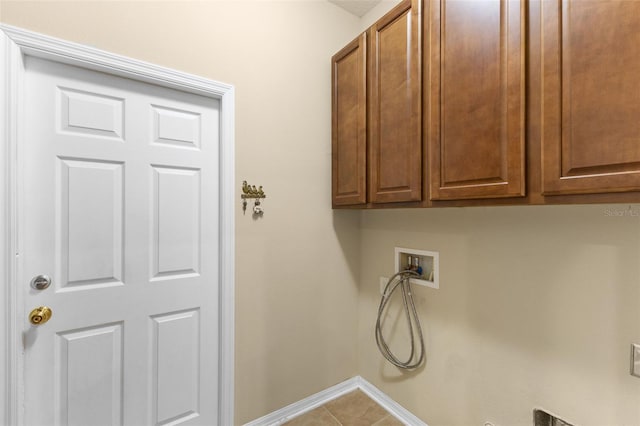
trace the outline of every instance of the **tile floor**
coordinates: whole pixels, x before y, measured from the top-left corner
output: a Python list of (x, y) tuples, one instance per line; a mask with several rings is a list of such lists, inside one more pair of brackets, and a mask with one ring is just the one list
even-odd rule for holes
[(295, 418), (283, 424), (289, 426), (403, 426), (403, 423), (390, 414), (360, 390), (355, 390)]

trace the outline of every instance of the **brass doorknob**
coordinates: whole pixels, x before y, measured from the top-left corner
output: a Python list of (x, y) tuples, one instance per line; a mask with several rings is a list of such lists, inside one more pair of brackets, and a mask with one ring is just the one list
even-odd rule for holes
[(30, 312), (29, 317), (30, 323), (33, 325), (40, 325), (45, 323), (51, 318), (52, 314), (52, 310), (48, 307), (44, 306), (39, 307), (34, 309)]

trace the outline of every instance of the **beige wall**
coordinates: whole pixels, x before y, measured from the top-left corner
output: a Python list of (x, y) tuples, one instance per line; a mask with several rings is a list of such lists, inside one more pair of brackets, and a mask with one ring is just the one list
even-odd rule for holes
[(360, 31), (364, 31), (373, 24), (381, 17), (390, 10), (402, 0), (382, 0), (360, 19)]
[[(501, 426), (531, 425), (533, 407), (544, 407), (579, 425), (640, 425), (640, 380), (629, 375), (630, 343), (640, 341), (640, 206), (618, 206), (546, 206), (377, 211), (363, 211), (361, 226), (361, 285), (359, 311), (359, 373), (431, 425), (482, 425), (486, 420)], [(383, 361), (376, 348), (373, 332), (379, 296), (379, 276), (389, 276), (393, 268), (393, 251), (395, 246), (440, 251), (440, 289), (414, 288), (427, 344), (427, 367), (413, 373), (403, 374)], [(395, 339), (395, 347), (399, 352), (408, 341)]]
[[(233, 84), (236, 89), (236, 177), (238, 190), (236, 273), (236, 423), (244, 423), (356, 375), (356, 351), (358, 248), (358, 212), (334, 215), (330, 208), (330, 56), (353, 38), (359, 27), (359, 19), (324, 1), (157, 1), (123, 2), (78, 1), (66, 2), (2, 1), (0, 11), (3, 22)], [(265, 216), (253, 221), (251, 214), (243, 215), (240, 209), (240, 185), (243, 179), (264, 187), (268, 197), (264, 203)]]
[[(236, 421), (242, 424), (359, 373), (431, 425), (478, 425), (491, 420), (498, 426), (530, 425), (533, 406), (542, 406), (582, 425), (640, 425), (640, 380), (629, 376), (629, 343), (640, 342), (640, 219), (636, 216), (612, 217), (611, 213), (628, 206), (512, 207), (351, 212), (330, 210), (330, 76), (329, 57), (398, 1), (390, 0), (359, 20), (322, 1), (249, 1), (36, 2), (0, 0), (1, 21), (230, 83), (236, 85), (236, 114), (237, 178), (266, 188), (265, 217), (257, 221), (237, 210), (236, 353)], [(378, 277), (391, 274), (395, 245), (441, 252), (441, 290), (417, 288), (419, 310), (424, 324), (428, 355), (425, 369), (406, 376), (383, 364), (372, 339), (378, 299)]]

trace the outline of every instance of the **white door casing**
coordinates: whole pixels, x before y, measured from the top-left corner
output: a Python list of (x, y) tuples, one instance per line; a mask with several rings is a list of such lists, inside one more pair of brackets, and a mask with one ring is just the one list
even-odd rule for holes
[[(5, 424), (29, 424), (55, 418), (57, 424), (86, 424), (91, 417), (113, 424), (172, 424), (190, 420), (233, 425), (233, 87), (6, 26), (1, 26), (3, 100), (0, 118), (4, 131), (0, 157), (7, 170), (0, 178), (3, 198), (0, 275), (7, 284), (0, 295), (0, 307), (5, 308), (0, 335), (7, 349), (2, 354), (2, 406)], [(57, 330), (52, 323), (30, 328), (26, 319), (31, 305), (52, 304)], [(54, 276), (54, 285), (45, 291), (28, 290), (29, 279), (39, 272)], [(99, 390), (103, 402), (66, 393), (86, 387)], [(200, 137), (214, 134), (220, 146), (207, 150), (199, 145)], [(38, 404), (38, 398), (50, 399), (37, 414), (23, 412)], [(175, 373), (175, 362), (186, 363), (187, 376)], [(41, 378), (46, 390), (35, 396), (33, 386)], [(198, 299), (214, 301), (213, 309), (199, 307)], [(191, 391), (169, 392), (168, 383)], [(200, 240), (199, 228), (207, 238), (217, 239), (217, 244)], [(32, 366), (45, 364), (62, 366), (40, 370)], [(82, 405), (66, 409), (68, 398)], [(203, 285), (202, 281), (218, 283), (219, 287)], [(56, 117), (41, 124), (39, 117)], [(206, 389), (209, 380), (216, 389)], [(33, 140), (48, 141), (37, 146)]]

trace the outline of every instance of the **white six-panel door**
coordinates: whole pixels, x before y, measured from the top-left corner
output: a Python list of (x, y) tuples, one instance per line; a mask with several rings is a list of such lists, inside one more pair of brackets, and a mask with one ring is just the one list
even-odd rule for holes
[[(54, 314), (46, 324), (34, 326), (24, 321), (24, 416), (26, 425), (123, 425), (189, 424), (212, 425), (217, 424), (219, 317), (218, 313), (219, 259), (219, 104), (217, 100), (32, 57), (25, 58), (23, 134), (19, 154), (23, 211), (19, 215), (23, 251), (20, 275), (25, 313), (38, 306), (49, 306)], [(45, 290), (34, 290), (25, 283), (38, 274), (50, 275), (53, 283)]]

